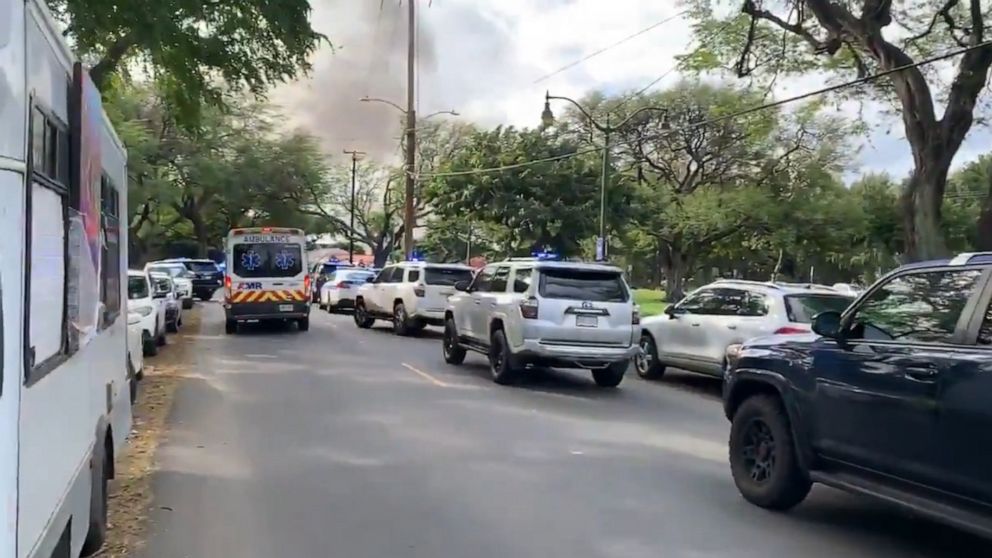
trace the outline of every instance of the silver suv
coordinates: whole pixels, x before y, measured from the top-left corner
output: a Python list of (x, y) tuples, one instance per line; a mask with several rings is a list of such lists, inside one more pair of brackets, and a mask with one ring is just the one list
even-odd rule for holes
[(635, 360), (636, 369), (641, 378), (661, 378), (667, 366), (722, 377), (728, 359), (732, 361), (743, 342), (760, 336), (810, 333), (812, 317), (824, 311), (843, 311), (854, 300), (853, 296), (822, 285), (770, 283), (736, 280), (719, 280), (694, 291), (679, 303), (666, 308), (664, 315), (645, 318), (641, 326), (641, 353)]
[(488, 355), (493, 381), (502, 384), (510, 383), (529, 366), (547, 366), (589, 369), (599, 387), (614, 387), (620, 384), (631, 359), (640, 351), (636, 341), (640, 334), (639, 315), (620, 269), (606, 265), (526, 259), (515, 259), (486, 266), (470, 282), (459, 282), (454, 286), (459, 292), (449, 298), (445, 312), (444, 357), (449, 364), (462, 364), (468, 349)]

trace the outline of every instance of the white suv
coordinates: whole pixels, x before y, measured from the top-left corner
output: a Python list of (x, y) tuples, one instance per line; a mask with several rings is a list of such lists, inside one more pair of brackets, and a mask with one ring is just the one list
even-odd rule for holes
[(354, 321), (359, 328), (370, 328), (376, 319), (391, 320), (395, 334), (406, 335), (421, 330), (427, 325), (443, 325), (447, 297), (455, 293), (455, 283), (472, 280), (473, 268), (459, 264), (440, 264), (421, 262), (404, 262), (386, 267), (372, 280), (360, 286), (355, 296)]
[(520, 372), (530, 366), (550, 366), (591, 370), (595, 382), (602, 387), (619, 386), (631, 359), (640, 352), (637, 342), (640, 331), (638, 310), (620, 269), (606, 265), (570, 262), (544, 261), (530, 258), (512, 260), (487, 266), (472, 281), (456, 284), (459, 293), (449, 298), (445, 318), (443, 353), (446, 362), (457, 365), (464, 361), (467, 349), (488, 355), (493, 380), (500, 384), (511, 383)]
[(641, 325), (641, 355), (634, 361), (638, 374), (645, 378), (657, 378), (662, 376), (667, 366), (722, 377), (727, 363), (734, 360), (742, 343), (757, 337), (778, 334), (802, 334), (811, 332), (810, 322), (815, 315), (824, 311), (843, 311), (854, 300), (853, 296), (822, 285), (771, 283), (736, 280), (719, 280), (694, 291), (679, 303), (666, 308), (664, 315), (645, 318)]
[(148, 356), (153, 356), (158, 353), (158, 348), (166, 343), (166, 310), (165, 299), (163, 295), (158, 295), (153, 288), (153, 282), (148, 273), (144, 271), (128, 270), (128, 312), (137, 314), (140, 318), (143, 353)]

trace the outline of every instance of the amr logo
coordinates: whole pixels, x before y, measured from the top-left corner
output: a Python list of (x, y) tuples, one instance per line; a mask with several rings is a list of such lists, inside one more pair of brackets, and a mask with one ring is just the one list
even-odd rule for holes
[(261, 282), (238, 282), (238, 290), (261, 290), (262, 286)]

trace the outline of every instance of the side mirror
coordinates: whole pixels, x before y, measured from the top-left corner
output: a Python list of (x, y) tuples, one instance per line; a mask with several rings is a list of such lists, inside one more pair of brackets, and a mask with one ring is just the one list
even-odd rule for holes
[(681, 315), (685, 313), (682, 309), (678, 308), (674, 305), (670, 305), (665, 308), (664, 313), (672, 318), (676, 318)]
[(818, 314), (812, 319), (812, 330), (819, 335), (830, 338), (838, 339), (841, 335), (841, 313), (834, 311), (826, 311)]
[(457, 281), (454, 285), (454, 288), (458, 291), (467, 292), (470, 285), (470, 282), (466, 280)]
[(366, 277), (365, 282), (368, 283), (373, 283), (375, 279), (375, 276), (368, 276), (370, 277)]

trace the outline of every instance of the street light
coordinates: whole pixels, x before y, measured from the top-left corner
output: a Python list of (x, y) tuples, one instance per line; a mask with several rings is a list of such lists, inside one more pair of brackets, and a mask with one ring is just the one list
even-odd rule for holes
[[(415, 191), (415, 165), (417, 133), (416, 127), (417, 117), (413, 100), (412, 85), (408, 92), (408, 109), (403, 109), (400, 105), (388, 100), (366, 96), (361, 98), (360, 102), (377, 102), (386, 104), (398, 110), (406, 116), (406, 131), (407, 141), (405, 157), (406, 174), (405, 179), (404, 224), (403, 247), (405, 257), (410, 258), (413, 252), (413, 230), (415, 223), (414, 195)], [(435, 112), (426, 116), (423, 120), (441, 114), (459, 115), (453, 110)], [(409, 71), (409, 82), (413, 82), (412, 48), (413, 43), (411, 38), (411, 49)], [(414, 2), (410, 1), (411, 17), (413, 21), (413, 8)]]
[(541, 122), (544, 127), (549, 127), (554, 124), (554, 115), (550, 106), (550, 100), (565, 100), (575, 106), (591, 125), (604, 134), (603, 152), (601, 178), (601, 191), (599, 229), (599, 237), (597, 241), (597, 260), (605, 260), (607, 256), (607, 249), (605, 233), (605, 212), (606, 190), (608, 179), (610, 139), (611, 134), (621, 129), (629, 123), (639, 114), (649, 111), (657, 111), (663, 113), (662, 130), (670, 129), (667, 118), (669, 110), (661, 107), (641, 107), (630, 114), (617, 125), (611, 125), (609, 112), (607, 116), (605, 125), (598, 122), (593, 117), (583, 106), (573, 99), (562, 96), (553, 96), (546, 92), (544, 108), (541, 115)]

